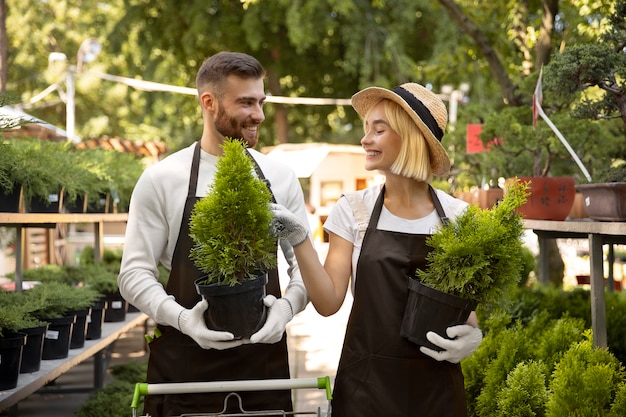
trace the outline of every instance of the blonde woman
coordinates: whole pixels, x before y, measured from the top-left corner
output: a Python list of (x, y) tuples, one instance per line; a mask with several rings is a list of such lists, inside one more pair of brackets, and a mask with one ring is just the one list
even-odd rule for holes
[(275, 236), (289, 241), (293, 245), (310, 300), (321, 315), (328, 316), (338, 311), (344, 300), (351, 278), (354, 298), (334, 387), (333, 416), (467, 416), (463, 376), (459, 362), (473, 352), (481, 342), (482, 334), (473, 311), (466, 324), (447, 328), (448, 339), (429, 331), (428, 339), (443, 350), (437, 351), (416, 345), (401, 336), (400, 329), (406, 303), (408, 280), (418, 268), (426, 268), (425, 257), (430, 250), (425, 241), (447, 218), (453, 218), (465, 210), (468, 204), (430, 186), (433, 175), (446, 175), (450, 168), (450, 161), (441, 143), (447, 120), (446, 106), (434, 93), (419, 84), (407, 83), (390, 90), (377, 87), (367, 88), (352, 96), (352, 105), (363, 118), (364, 134), (361, 143), (366, 152), (365, 169), (382, 171), (386, 182), (342, 197), (333, 208), (324, 226), (329, 235), (329, 248), (325, 263), (321, 265), (304, 226), (285, 207), (273, 206)]

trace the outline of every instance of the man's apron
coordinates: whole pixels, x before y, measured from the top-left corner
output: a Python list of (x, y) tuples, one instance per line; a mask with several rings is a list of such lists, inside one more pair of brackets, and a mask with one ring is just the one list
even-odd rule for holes
[[(343, 348), (335, 382), (332, 406), (333, 417), (357, 416), (362, 417), (450, 416), (459, 417), (467, 415), (463, 376), (460, 365), (447, 362), (439, 362), (421, 353), (417, 345), (400, 336), (400, 330), (408, 294), (408, 278), (414, 275), (416, 268), (426, 268), (426, 254), (432, 249), (425, 244), (427, 236), (379, 230), (377, 226), (384, 199), (384, 186), (376, 203), (365, 234), (357, 266), (354, 300), (347, 327)], [(431, 187), (431, 193), (438, 215), (444, 222), (445, 216), (435, 192)]]
[[(276, 344), (248, 344), (227, 350), (202, 349), (196, 342), (173, 327), (158, 325), (163, 334), (149, 344), (150, 353), (148, 367), (147, 383), (173, 382), (236, 380), (289, 378), (289, 368), (286, 335)], [(189, 223), (192, 210), (199, 198), (195, 196), (200, 162), (200, 144), (197, 143), (193, 156), (188, 193), (178, 239), (172, 259), (172, 267), (166, 287), (167, 293), (174, 295), (178, 303), (187, 308), (192, 308), (202, 299), (195, 290), (194, 280), (204, 275), (188, 257), (194, 241), (189, 237)], [(154, 417), (178, 416), (184, 413), (201, 412), (221, 412), (224, 407), (224, 399), (228, 393), (203, 393), (198, 394), (164, 395), (149, 395), (145, 397), (144, 413)], [(260, 392), (240, 392), (243, 410), (279, 410), (292, 411), (291, 391), (287, 390)], [(266, 292), (280, 298), (281, 294), (278, 272), (275, 268), (269, 271)], [(228, 402), (228, 413), (239, 412), (239, 404), (232, 397)]]

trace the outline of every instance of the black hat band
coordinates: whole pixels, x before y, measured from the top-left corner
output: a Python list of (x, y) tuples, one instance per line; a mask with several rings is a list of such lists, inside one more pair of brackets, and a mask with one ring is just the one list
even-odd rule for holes
[(434, 136), (441, 142), (443, 136), (443, 132), (437, 123), (429, 109), (418, 99), (412, 94), (401, 86), (398, 86), (393, 89), (393, 92), (399, 95), (411, 108), (420, 118), (429, 129)]

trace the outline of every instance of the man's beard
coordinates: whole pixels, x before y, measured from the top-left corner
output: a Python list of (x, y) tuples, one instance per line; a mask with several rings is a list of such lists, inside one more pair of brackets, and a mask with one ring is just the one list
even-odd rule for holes
[(218, 111), (215, 123), (216, 130), (223, 136), (241, 140), (247, 143), (251, 147), (256, 146), (256, 141), (253, 143), (249, 143), (249, 141), (245, 139), (242, 129), (241, 125), (233, 118), (227, 115), (225, 111), (221, 107)]

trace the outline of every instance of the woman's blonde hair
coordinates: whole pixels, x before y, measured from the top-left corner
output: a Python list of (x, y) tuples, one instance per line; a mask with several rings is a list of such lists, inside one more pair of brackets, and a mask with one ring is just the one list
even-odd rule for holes
[[(400, 151), (396, 159), (390, 169), (392, 173), (415, 179), (419, 181), (430, 182), (433, 176), (431, 168), (429, 148), (422, 133), (404, 109), (394, 102), (384, 99), (383, 104), (384, 110), (390, 126), (400, 137), (402, 142)], [(367, 120), (366, 116), (363, 121)]]

